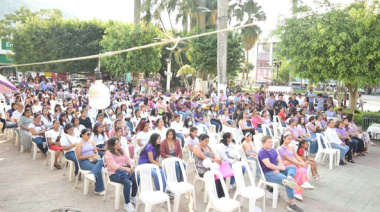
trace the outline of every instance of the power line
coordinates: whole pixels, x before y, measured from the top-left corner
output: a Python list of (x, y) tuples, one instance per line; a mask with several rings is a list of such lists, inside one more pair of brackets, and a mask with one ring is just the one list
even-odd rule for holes
[(99, 54), (81, 57), (70, 58), (64, 59), (54, 60), (42, 62), (29, 63), (23, 64), (14, 64), (6, 66), (1, 66), (0, 68), (13, 67), (21, 67), (37, 65), (42, 65), (56, 63), (68, 62), (92, 59), (107, 57), (124, 53), (153, 47), (157, 46), (164, 45), (171, 43), (178, 43), (178, 42), (206, 36), (215, 34), (223, 32), (231, 31), (248, 27), (256, 25), (256, 23), (249, 23), (251, 24), (247, 24), (230, 28), (218, 30), (190, 36), (181, 38), (181, 37), (174, 38), (158, 42), (130, 48), (122, 50), (108, 52)]

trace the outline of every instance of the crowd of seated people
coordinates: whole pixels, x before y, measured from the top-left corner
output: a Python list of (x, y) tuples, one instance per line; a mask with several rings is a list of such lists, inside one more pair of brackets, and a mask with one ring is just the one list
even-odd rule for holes
[[(302, 200), (303, 189), (314, 189), (307, 177), (307, 167), (310, 166), (313, 180), (320, 180), (316, 161), (311, 158), (318, 152), (317, 134), (322, 132), (332, 148), (340, 150), (340, 165), (345, 165), (368, 153), (371, 141), (368, 135), (355, 125), (353, 114), (344, 115), (341, 108), (335, 109), (334, 102), (328, 96), (317, 95), (311, 90), (304, 96), (294, 93), (287, 102), (282, 94), (276, 95), (272, 93), (258, 92), (253, 94), (237, 92), (211, 89), (208, 93), (200, 93), (178, 90), (173, 94), (156, 92), (150, 93), (139, 92), (123, 84), (118, 84), (112, 92), (110, 106), (103, 110), (96, 110), (88, 105), (87, 88), (79, 91), (69, 87), (63, 88), (61, 83), (53, 84), (50, 90), (39, 87), (24, 87), (10, 96), (11, 107), (7, 112), (3, 125), (3, 129), (18, 127), (21, 144), (25, 150), (30, 149), (33, 141), (41, 153), (41, 157), (45, 159), (48, 149), (55, 151), (54, 167), (61, 169), (58, 159), (61, 153), (75, 164), (75, 175), (81, 169), (90, 171), (89, 177), (95, 181), (95, 194), (104, 195), (104, 188), (101, 170), (104, 165), (108, 168), (111, 181), (124, 184), (125, 210), (132, 211), (136, 202), (136, 191), (137, 187), (134, 176), (134, 165), (149, 164), (157, 165), (161, 173), (164, 191), (166, 187), (165, 175), (160, 160), (172, 157), (183, 159), (183, 152), (186, 148), (194, 159), (198, 174), (202, 177), (209, 167), (204, 167), (202, 161), (208, 158), (213, 162), (220, 164), (226, 162), (231, 165), (238, 159), (229, 155), (229, 151), (237, 151), (241, 148), (246, 159), (255, 161), (260, 165), (267, 181), (285, 185), (287, 195), (290, 201), (288, 210), (303, 211), (295, 203), (294, 199)], [(254, 138), (256, 134), (275, 135), (283, 136), (277, 153), (273, 145), (273, 138), (265, 135), (259, 152), (255, 147)], [(183, 181), (183, 174), (178, 163), (175, 170), (179, 181)], [(220, 181), (216, 181), (219, 197), (224, 196)], [(158, 174), (152, 170), (155, 186), (159, 187)], [(206, 136), (212, 125), (215, 130)], [(219, 141), (215, 141), (214, 133), (218, 135)], [(231, 186), (236, 185), (232, 176)]]

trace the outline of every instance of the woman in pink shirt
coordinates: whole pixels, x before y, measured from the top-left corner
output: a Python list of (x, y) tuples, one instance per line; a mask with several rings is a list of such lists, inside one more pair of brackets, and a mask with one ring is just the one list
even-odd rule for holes
[[(107, 141), (107, 150), (104, 156), (104, 158), (109, 177), (112, 182), (120, 183), (124, 185), (123, 191), (125, 200), (125, 203), (123, 209), (129, 212), (134, 212), (134, 207), (132, 203), (136, 204), (138, 200), (136, 196), (137, 192), (137, 184), (135, 178), (134, 168), (132, 162), (123, 148), (121, 148), (119, 138), (112, 138)], [(132, 194), (130, 191), (132, 183)]]
[(261, 124), (263, 124), (263, 120), (260, 115), (259, 112), (255, 111), (254, 110), (253, 115), (251, 119), (252, 126), (256, 129), (255, 130), (259, 131), (259, 133), (263, 133), (262, 132)]

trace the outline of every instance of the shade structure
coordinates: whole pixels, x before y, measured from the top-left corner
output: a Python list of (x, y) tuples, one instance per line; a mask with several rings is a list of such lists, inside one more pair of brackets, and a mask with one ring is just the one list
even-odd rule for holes
[(6, 93), (15, 91), (18, 89), (10, 82), (9, 82), (7, 78), (2, 75), (0, 75), (0, 93)]
[(293, 93), (293, 88), (288, 86), (270, 86), (269, 88), (268, 86), (267, 92), (274, 93), (283, 93), (281, 94), (289, 93)]

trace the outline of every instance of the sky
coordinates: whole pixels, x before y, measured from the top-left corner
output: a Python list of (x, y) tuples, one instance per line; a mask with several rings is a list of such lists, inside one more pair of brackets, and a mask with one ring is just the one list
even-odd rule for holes
[[(105, 20), (117, 20), (125, 22), (133, 22), (133, 0), (56, 0), (26, 0), (28, 7), (34, 10), (38, 10), (42, 8), (50, 9), (55, 8), (61, 9), (66, 17), (77, 17), (86, 20), (94, 18)], [(290, 0), (257, 0), (262, 7), (267, 16), (267, 20), (264, 22), (259, 24), (263, 30), (270, 30), (275, 28), (278, 22), (278, 17), (288, 17), (291, 13), (290, 9), (291, 7)], [(354, 0), (330, 0), (331, 3), (349, 3), (354, 2)], [(163, 17), (165, 25), (169, 26), (168, 16)], [(315, 0), (303, 0), (303, 2), (310, 5)], [(172, 20), (174, 20), (173, 16)]]

